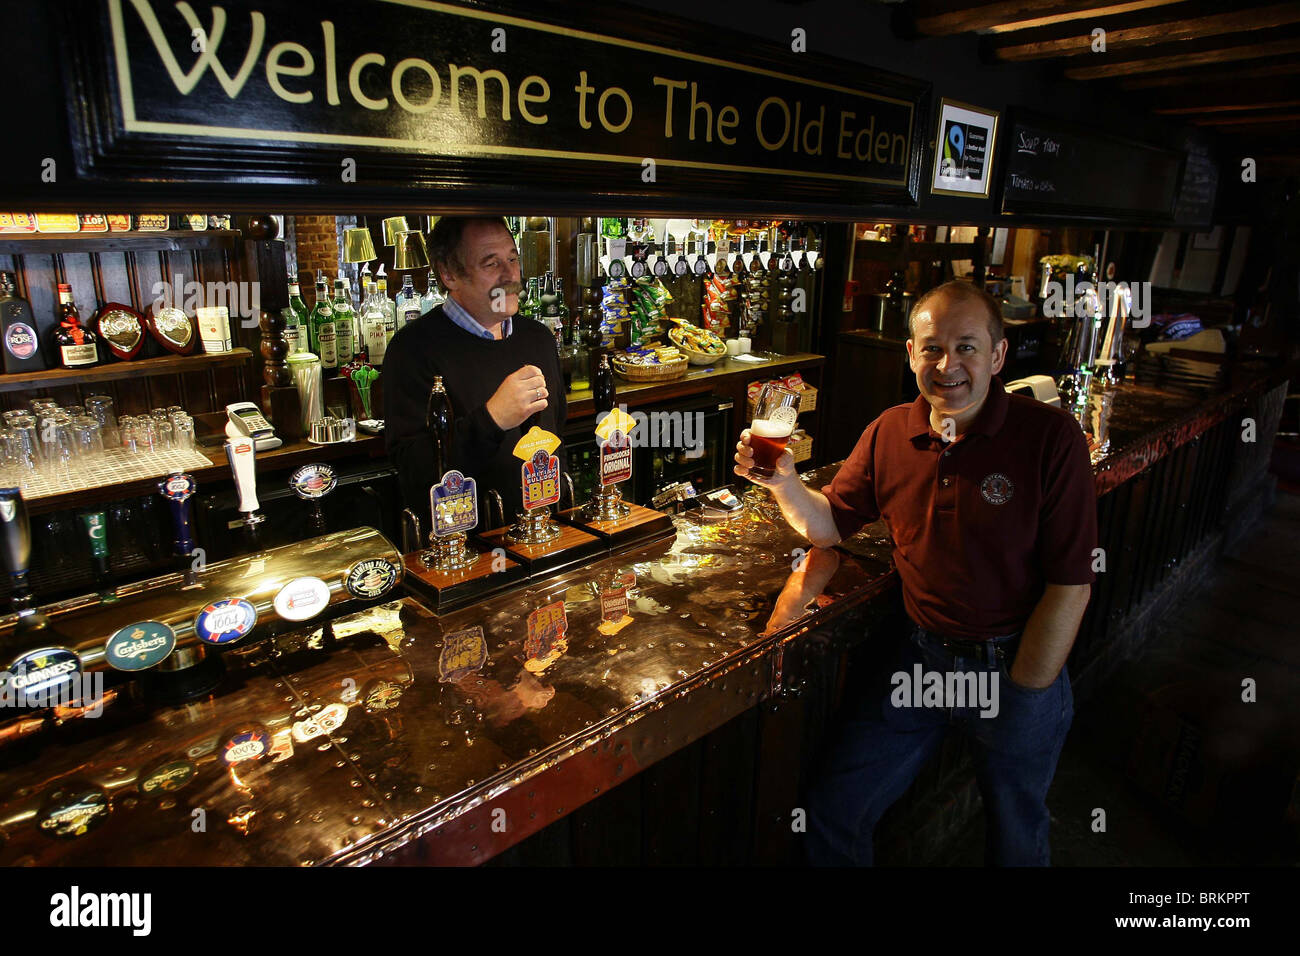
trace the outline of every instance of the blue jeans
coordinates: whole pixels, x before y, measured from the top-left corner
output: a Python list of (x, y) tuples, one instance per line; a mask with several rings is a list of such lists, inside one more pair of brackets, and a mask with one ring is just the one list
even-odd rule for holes
[[(907, 641), (889, 685), (863, 697), (850, 712), (830, 750), (828, 764), (808, 795), (808, 858), (814, 865), (872, 865), (874, 828), (880, 816), (904, 793), (953, 726), (972, 738), (976, 776), (986, 811), (986, 863), (990, 865), (1049, 865), (1049, 814), (1044, 802), (1074, 710), (1067, 670), (1045, 689), (1029, 689), (1013, 684), (1008, 676), (1019, 635), (996, 638), (984, 649), (949, 651), (939, 637), (916, 627)], [(906, 692), (915, 681), (917, 663), (924, 672), (970, 672), (989, 689), (983, 698), (947, 696), (929, 706), (915, 706), (921, 699)]]

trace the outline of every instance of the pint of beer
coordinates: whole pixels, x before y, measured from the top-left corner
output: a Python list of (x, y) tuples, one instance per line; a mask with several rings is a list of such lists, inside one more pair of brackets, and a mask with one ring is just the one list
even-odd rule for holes
[(763, 387), (758, 400), (755, 416), (750, 428), (749, 444), (753, 453), (754, 463), (749, 470), (750, 474), (762, 478), (769, 478), (773, 476), (777, 462), (784, 451), (796, 424), (800, 397), (798, 393), (782, 385), (770, 383)]

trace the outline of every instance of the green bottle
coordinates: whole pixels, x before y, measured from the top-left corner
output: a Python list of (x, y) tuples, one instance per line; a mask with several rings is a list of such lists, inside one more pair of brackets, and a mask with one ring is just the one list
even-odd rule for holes
[(289, 304), (282, 312), (285, 322), (284, 334), (289, 354), (309, 350), (308, 331), (310, 320), (310, 313), (302, 298), (297, 274), (290, 274), (288, 278)]
[(338, 367), (337, 343), (333, 309), (331, 305), (326, 279), (319, 275), (316, 281), (315, 301), (311, 314), (311, 346), (319, 357), (323, 369), (334, 369)]
[(335, 281), (334, 299), (332, 304), (335, 326), (337, 363), (340, 367), (348, 365), (352, 361), (356, 345), (356, 326), (348, 279), (340, 274)]
[(538, 282), (536, 277), (530, 277), (527, 282), (527, 288), (524, 300), (520, 303), (519, 316), (534, 319), (539, 318), (540, 308), (538, 294)]

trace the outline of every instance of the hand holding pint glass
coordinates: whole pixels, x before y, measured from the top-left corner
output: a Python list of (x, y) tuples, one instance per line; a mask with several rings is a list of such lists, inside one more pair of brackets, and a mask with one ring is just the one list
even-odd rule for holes
[[(752, 455), (752, 464), (748, 464), (748, 476), (769, 480), (775, 474), (777, 463), (785, 451), (796, 424), (800, 395), (788, 387), (774, 383), (765, 384), (759, 396), (754, 418), (748, 431), (748, 450)], [(744, 467), (745, 443), (742, 437), (737, 459)]]

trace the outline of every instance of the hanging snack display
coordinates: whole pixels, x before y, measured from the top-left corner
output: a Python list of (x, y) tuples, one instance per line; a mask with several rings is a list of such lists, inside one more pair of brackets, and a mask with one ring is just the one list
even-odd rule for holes
[(623, 324), (631, 317), (632, 312), (629, 300), (632, 281), (625, 278), (612, 278), (602, 288), (600, 332), (603, 336), (611, 339), (622, 331)]
[(663, 307), (672, 300), (671, 295), (661, 282), (653, 276), (646, 276), (637, 280), (631, 288), (629, 299), (632, 310), (631, 344), (636, 347), (644, 345), (651, 339), (661, 334), (660, 322), (665, 316)]
[(719, 274), (715, 272), (706, 283), (704, 300), (701, 311), (705, 328), (718, 335), (725, 336), (730, 328), (731, 310), (739, 295), (737, 284), (731, 276)]

